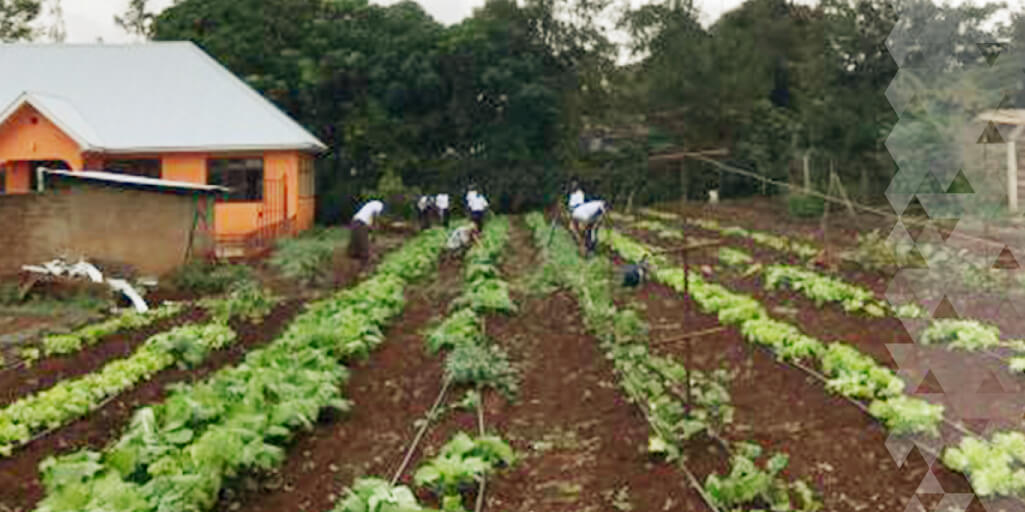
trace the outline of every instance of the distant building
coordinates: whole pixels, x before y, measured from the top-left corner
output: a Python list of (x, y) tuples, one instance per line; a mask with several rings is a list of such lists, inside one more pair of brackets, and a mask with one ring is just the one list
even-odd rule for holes
[(24, 194), (34, 190), (39, 167), (100, 171), (229, 188), (231, 192), (220, 197), (215, 205), (214, 228), (219, 255), (240, 256), (269, 246), (273, 239), (312, 227), (315, 201), (313, 158), (325, 145), (192, 43), (174, 42), (131, 45), (0, 45), (0, 68), (8, 71), (0, 82), (0, 194)]

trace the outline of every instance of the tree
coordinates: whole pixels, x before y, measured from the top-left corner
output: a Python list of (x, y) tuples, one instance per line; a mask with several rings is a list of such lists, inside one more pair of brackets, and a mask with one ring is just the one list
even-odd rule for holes
[(37, 18), (41, 10), (40, 0), (0, 0), (0, 42), (11, 42), (31, 40), (35, 34), (30, 22)]
[(53, 42), (62, 43), (66, 40), (66, 30), (62, 4), (62, 0), (49, 0), (50, 4), (48, 13), (52, 20), (51, 24), (46, 33), (48, 39)]
[(114, 16), (115, 23), (129, 34), (138, 36), (144, 39), (150, 39), (153, 35), (153, 23), (155, 16), (152, 12), (148, 11), (148, 0), (130, 0), (128, 8), (123, 14)]

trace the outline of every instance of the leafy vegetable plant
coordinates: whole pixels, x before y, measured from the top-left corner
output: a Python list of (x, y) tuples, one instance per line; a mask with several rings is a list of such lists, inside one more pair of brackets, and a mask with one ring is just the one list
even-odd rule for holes
[(731, 460), (731, 469), (729, 474), (725, 476), (714, 474), (708, 476), (704, 485), (705, 490), (717, 507), (723, 510), (733, 511), (756, 510), (771, 510), (775, 512), (813, 512), (821, 509), (821, 505), (808, 485), (802, 481), (787, 482), (779, 475), (788, 463), (787, 455), (779, 453), (771, 456), (761, 468), (756, 461), (762, 454), (762, 449), (759, 445), (750, 443), (739, 443)]
[(42, 341), (43, 351), (46, 356), (71, 354), (80, 350), (85, 346), (92, 346), (102, 338), (123, 330), (145, 327), (156, 321), (179, 314), (185, 307), (179, 303), (169, 303), (144, 313), (140, 313), (133, 311), (127, 312), (99, 323), (83, 327), (72, 333), (46, 336)]
[(466, 490), (483, 476), (492, 472), (496, 469), (511, 466), (515, 461), (515, 456), (511, 447), (497, 436), (484, 436), (473, 438), (460, 431), (441, 450), (439, 455), (429, 460), (416, 471), (414, 479), (417, 485), (430, 488), (440, 496), (449, 497), (458, 496), (461, 491)]

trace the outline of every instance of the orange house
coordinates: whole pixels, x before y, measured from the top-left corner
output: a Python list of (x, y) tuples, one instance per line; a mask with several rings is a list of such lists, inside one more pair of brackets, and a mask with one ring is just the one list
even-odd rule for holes
[(131, 45), (0, 45), (0, 69), (6, 70), (0, 89), (0, 194), (21, 194), (35, 191), (39, 167), (114, 172), (178, 181), (225, 186), (232, 191), (218, 200), (215, 209), (215, 232), (220, 256), (237, 256), (268, 247), (273, 239), (312, 227), (315, 199), (313, 157), (326, 148), (323, 143), (192, 43), (174, 42)]

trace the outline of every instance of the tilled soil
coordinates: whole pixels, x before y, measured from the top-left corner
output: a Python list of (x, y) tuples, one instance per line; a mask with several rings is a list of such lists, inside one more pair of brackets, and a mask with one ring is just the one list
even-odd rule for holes
[[(527, 294), (527, 275), (540, 264), (526, 228), (516, 223), (510, 242), (510, 253), (503, 266), (503, 273), (512, 284), (520, 311), (516, 316), (493, 315), (487, 319), (487, 332), (492, 341), (505, 349), (522, 376), (518, 398), (511, 403), (496, 392), (487, 392), (484, 413), (486, 430), (509, 441), (520, 458), (514, 467), (501, 470), (487, 480), (485, 510), (545, 512), (550, 511), (668, 510), (697, 511), (708, 509), (678, 468), (647, 456), (648, 424), (635, 405), (628, 403), (619, 388), (611, 364), (601, 352), (597, 340), (585, 331), (577, 303), (569, 293), (562, 291), (545, 296)], [(424, 443), (428, 454), (433, 454), (459, 430), (476, 436), (478, 429), (473, 413), (450, 414), (443, 423), (432, 429)], [(472, 509), (475, 492), (470, 492), (464, 504)], [(404, 476), (404, 481), (411, 482), (412, 468)]]
[[(769, 352), (746, 344), (735, 327), (691, 339), (692, 366), (704, 372), (723, 367), (737, 371), (729, 388), (735, 410), (734, 423), (728, 427), (724, 437), (732, 441), (758, 441), (767, 451), (788, 453), (790, 462), (785, 475), (804, 479), (824, 496), (824, 511), (903, 511), (931, 471), (946, 493), (972, 493), (964, 477), (946, 470), (937, 462), (933, 469), (916, 448), (903, 463), (897, 462), (887, 447), (888, 433), (876, 421), (843, 399), (829, 394), (820, 383), (796, 368), (776, 362)], [(691, 312), (685, 316), (685, 300), (673, 290), (650, 282), (634, 297), (643, 307), (645, 317), (653, 326), (670, 325), (675, 328), (653, 331), (652, 342), (656, 352), (671, 356), (681, 362), (687, 361), (686, 343), (676, 340), (684, 333), (701, 331), (719, 324), (715, 317), (697, 312), (695, 303), (690, 303)], [(968, 510), (974, 512), (985, 510), (976, 499)], [(926, 487), (924, 494), (935, 494), (937, 490)], [(918, 495), (917, 500), (928, 500), (927, 496)]]
[(98, 370), (111, 361), (129, 356), (150, 337), (179, 325), (202, 322), (208, 315), (200, 308), (190, 308), (175, 316), (159, 320), (145, 327), (121, 331), (106, 337), (96, 344), (84, 347), (77, 352), (64, 356), (44, 357), (31, 366), (21, 366), (0, 370), (0, 407), (5, 406), (22, 397), (51, 387), (60, 381), (80, 377)]
[[(983, 434), (999, 429), (1021, 429), (1025, 402), (1021, 394), (1025, 387), (1025, 377), (1009, 373), (1006, 362), (984, 353), (916, 344), (908, 327), (913, 327), (919, 331), (926, 326), (923, 321), (903, 321), (892, 317), (876, 318), (857, 313), (846, 313), (840, 304), (826, 303), (819, 306), (802, 294), (785, 290), (766, 290), (760, 273), (745, 277), (734, 271), (719, 271), (708, 278), (737, 292), (749, 295), (761, 302), (774, 317), (797, 326), (805, 333), (827, 343), (837, 341), (849, 344), (881, 364), (897, 372), (905, 380), (907, 392), (934, 403), (946, 405), (949, 419), (979, 426), (975, 431)], [(702, 265), (715, 266), (714, 251), (706, 251), (691, 258), (696, 272)], [(760, 249), (751, 253), (757, 262), (777, 262), (781, 255)], [(634, 236), (654, 244), (658, 242), (649, 233), (633, 232)], [(864, 286), (863, 282), (843, 277), (845, 282)], [(988, 400), (977, 400), (984, 395)]]
[(259, 324), (232, 322), (231, 327), (238, 333), (238, 339), (231, 347), (211, 353), (199, 368), (182, 370), (175, 367), (158, 373), (151, 379), (120, 395), (100, 408), (75, 422), (16, 450), (11, 457), (0, 459), (0, 504), (14, 511), (30, 511), (44, 494), (38, 471), (39, 463), (49, 456), (85, 449), (99, 450), (118, 437), (137, 408), (161, 402), (166, 397), (165, 388), (171, 383), (196, 382), (221, 368), (239, 363), (248, 351), (268, 343), (281, 333), (291, 320), (303, 307), (302, 303), (291, 301), (279, 305)]
[(415, 285), (406, 292), (407, 304), (403, 314), (385, 331), (385, 342), (373, 352), (368, 360), (350, 365), (351, 375), (342, 394), (355, 403), (348, 413), (323, 417), (312, 432), (301, 434), (288, 449), (287, 459), (280, 468), (267, 474), (246, 476), (235, 482), (225, 491), (215, 509), (227, 511), (243, 510), (248, 512), (294, 510), (328, 511), (356, 477), (372, 475), (391, 479), (415, 433), (414, 422), (427, 413), (441, 388), (442, 378), (441, 356), (433, 357), (426, 352), (421, 332), (434, 320), (442, 317), (448, 304), (460, 291), (462, 275), (458, 260), (441, 265), (438, 277), (428, 285)]

